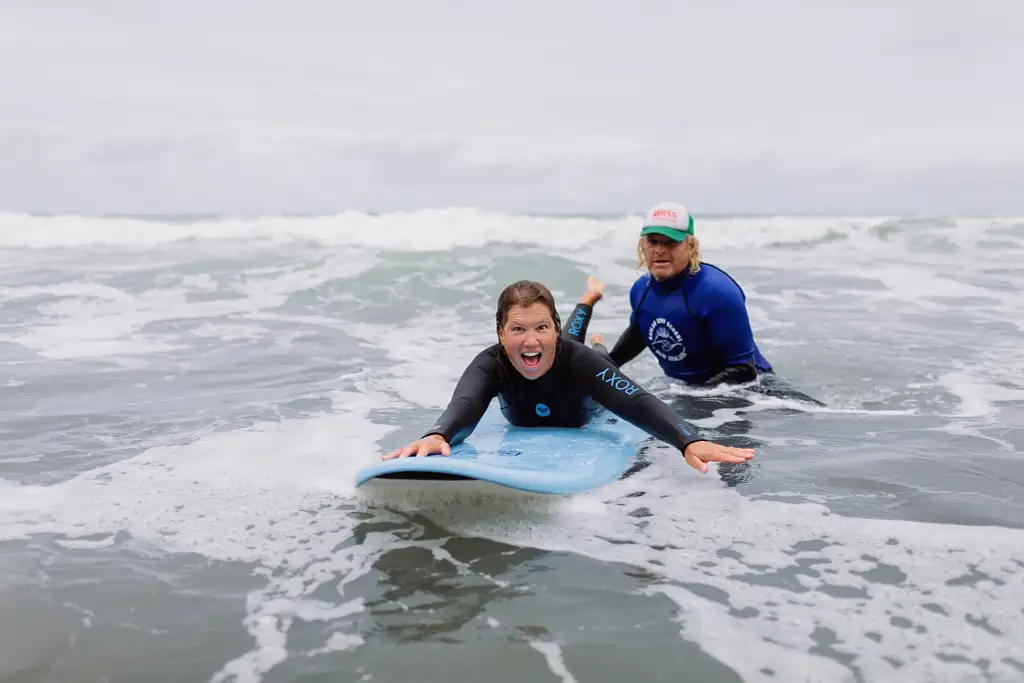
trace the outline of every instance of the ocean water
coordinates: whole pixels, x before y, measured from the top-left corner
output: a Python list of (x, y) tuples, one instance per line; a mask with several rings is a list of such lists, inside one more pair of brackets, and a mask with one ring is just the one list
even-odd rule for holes
[(689, 391), (663, 379), (648, 352), (624, 368), (718, 441), (759, 449), (749, 466), (698, 473), (663, 444), (646, 443), (631, 475), (596, 492), (533, 505), (458, 495), (382, 506), (353, 488), (353, 473), (430, 426), (471, 356), (493, 340), (493, 308), (501, 287), (517, 278), (537, 278), (552, 288), (566, 316), (592, 273), (609, 283), (590, 328), (613, 342), (626, 322), (639, 217), (522, 217), (451, 208), (403, 214), (191, 219), (0, 216), (0, 681), (224, 682), (351, 681), (616, 683), (634, 681), (1024, 681), (1024, 219), (870, 217), (718, 217), (697, 221), (706, 261), (726, 268), (744, 286), (758, 343), (784, 379), (825, 405), (746, 388)]

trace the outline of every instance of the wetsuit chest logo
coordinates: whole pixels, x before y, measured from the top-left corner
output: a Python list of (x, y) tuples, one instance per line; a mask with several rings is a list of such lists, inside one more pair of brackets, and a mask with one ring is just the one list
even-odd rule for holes
[(535, 411), (538, 416), (543, 417), (548, 417), (550, 414), (550, 408), (546, 404), (542, 403), (538, 403), (535, 407)]
[(672, 362), (679, 361), (685, 358), (687, 354), (681, 335), (671, 323), (664, 318), (659, 317), (654, 319), (647, 331), (648, 345), (655, 354), (664, 359)]

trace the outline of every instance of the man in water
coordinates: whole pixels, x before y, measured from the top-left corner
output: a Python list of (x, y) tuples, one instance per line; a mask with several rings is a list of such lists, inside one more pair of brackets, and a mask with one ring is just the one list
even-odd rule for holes
[(611, 359), (618, 367), (633, 359), (646, 348), (651, 350), (666, 375), (696, 386), (751, 382), (760, 374), (774, 371), (755, 343), (745, 304), (745, 295), (738, 283), (721, 268), (701, 261), (700, 243), (694, 232), (693, 218), (683, 205), (664, 201), (649, 209), (641, 228), (637, 250), (639, 264), (649, 271), (636, 280), (630, 290), (631, 315), (628, 327), (611, 351)]
[(450, 447), (466, 438), (475, 428), (493, 398), (497, 395), (502, 413), (511, 424), (522, 427), (582, 427), (592, 416), (592, 401), (655, 437), (679, 449), (690, 466), (705, 473), (709, 462), (744, 463), (756, 454), (753, 449), (727, 447), (701, 439), (696, 428), (681, 420), (674, 410), (618, 370), (603, 347), (592, 349), (577, 341), (585, 334), (596, 293), (592, 284), (574, 311), (569, 330), (564, 336), (552, 293), (542, 284), (524, 280), (507, 286), (500, 295), (495, 318), (498, 342), (481, 351), (464, 371), (445, 411), (423, 437), (384, 455), (383, 459), (437, 454), (450, 455)]

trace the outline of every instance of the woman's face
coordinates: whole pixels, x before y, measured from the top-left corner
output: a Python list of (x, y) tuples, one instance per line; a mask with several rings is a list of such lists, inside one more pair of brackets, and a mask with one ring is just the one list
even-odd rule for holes
[(528, 379), (537, 379), (550, 370), (553, 364), (558, 333), (553, 319), (546, 305), (540, 302), (536, 302), (525, 307), (516, 305), (509, 308), (504, 326), (498, 329), (499, 340), (516, 370)]
[(659, 234), (650, 234), (642, 237), (642, 248), (645, 262), (655, 280), (662, 281), (674, 277), (684, 271), (689, 265), (691, 247), (688, 241), (678, 242)]

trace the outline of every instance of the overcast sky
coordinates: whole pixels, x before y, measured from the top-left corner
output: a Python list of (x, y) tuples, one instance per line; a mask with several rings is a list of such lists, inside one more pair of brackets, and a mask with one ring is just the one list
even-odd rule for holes
[(380, 211), (463, 205), (508, 211), (603, 213), (640, 212), (661, 198), (683, 201), (696, 213), (1024, 213), (1024, 4), (1016, 0), (845, 2), (780, 1), (517, 0), (513, 2), (420, 0), (175, 0), (0, 0), (0, 211), (99, 213), (226, 213)]

